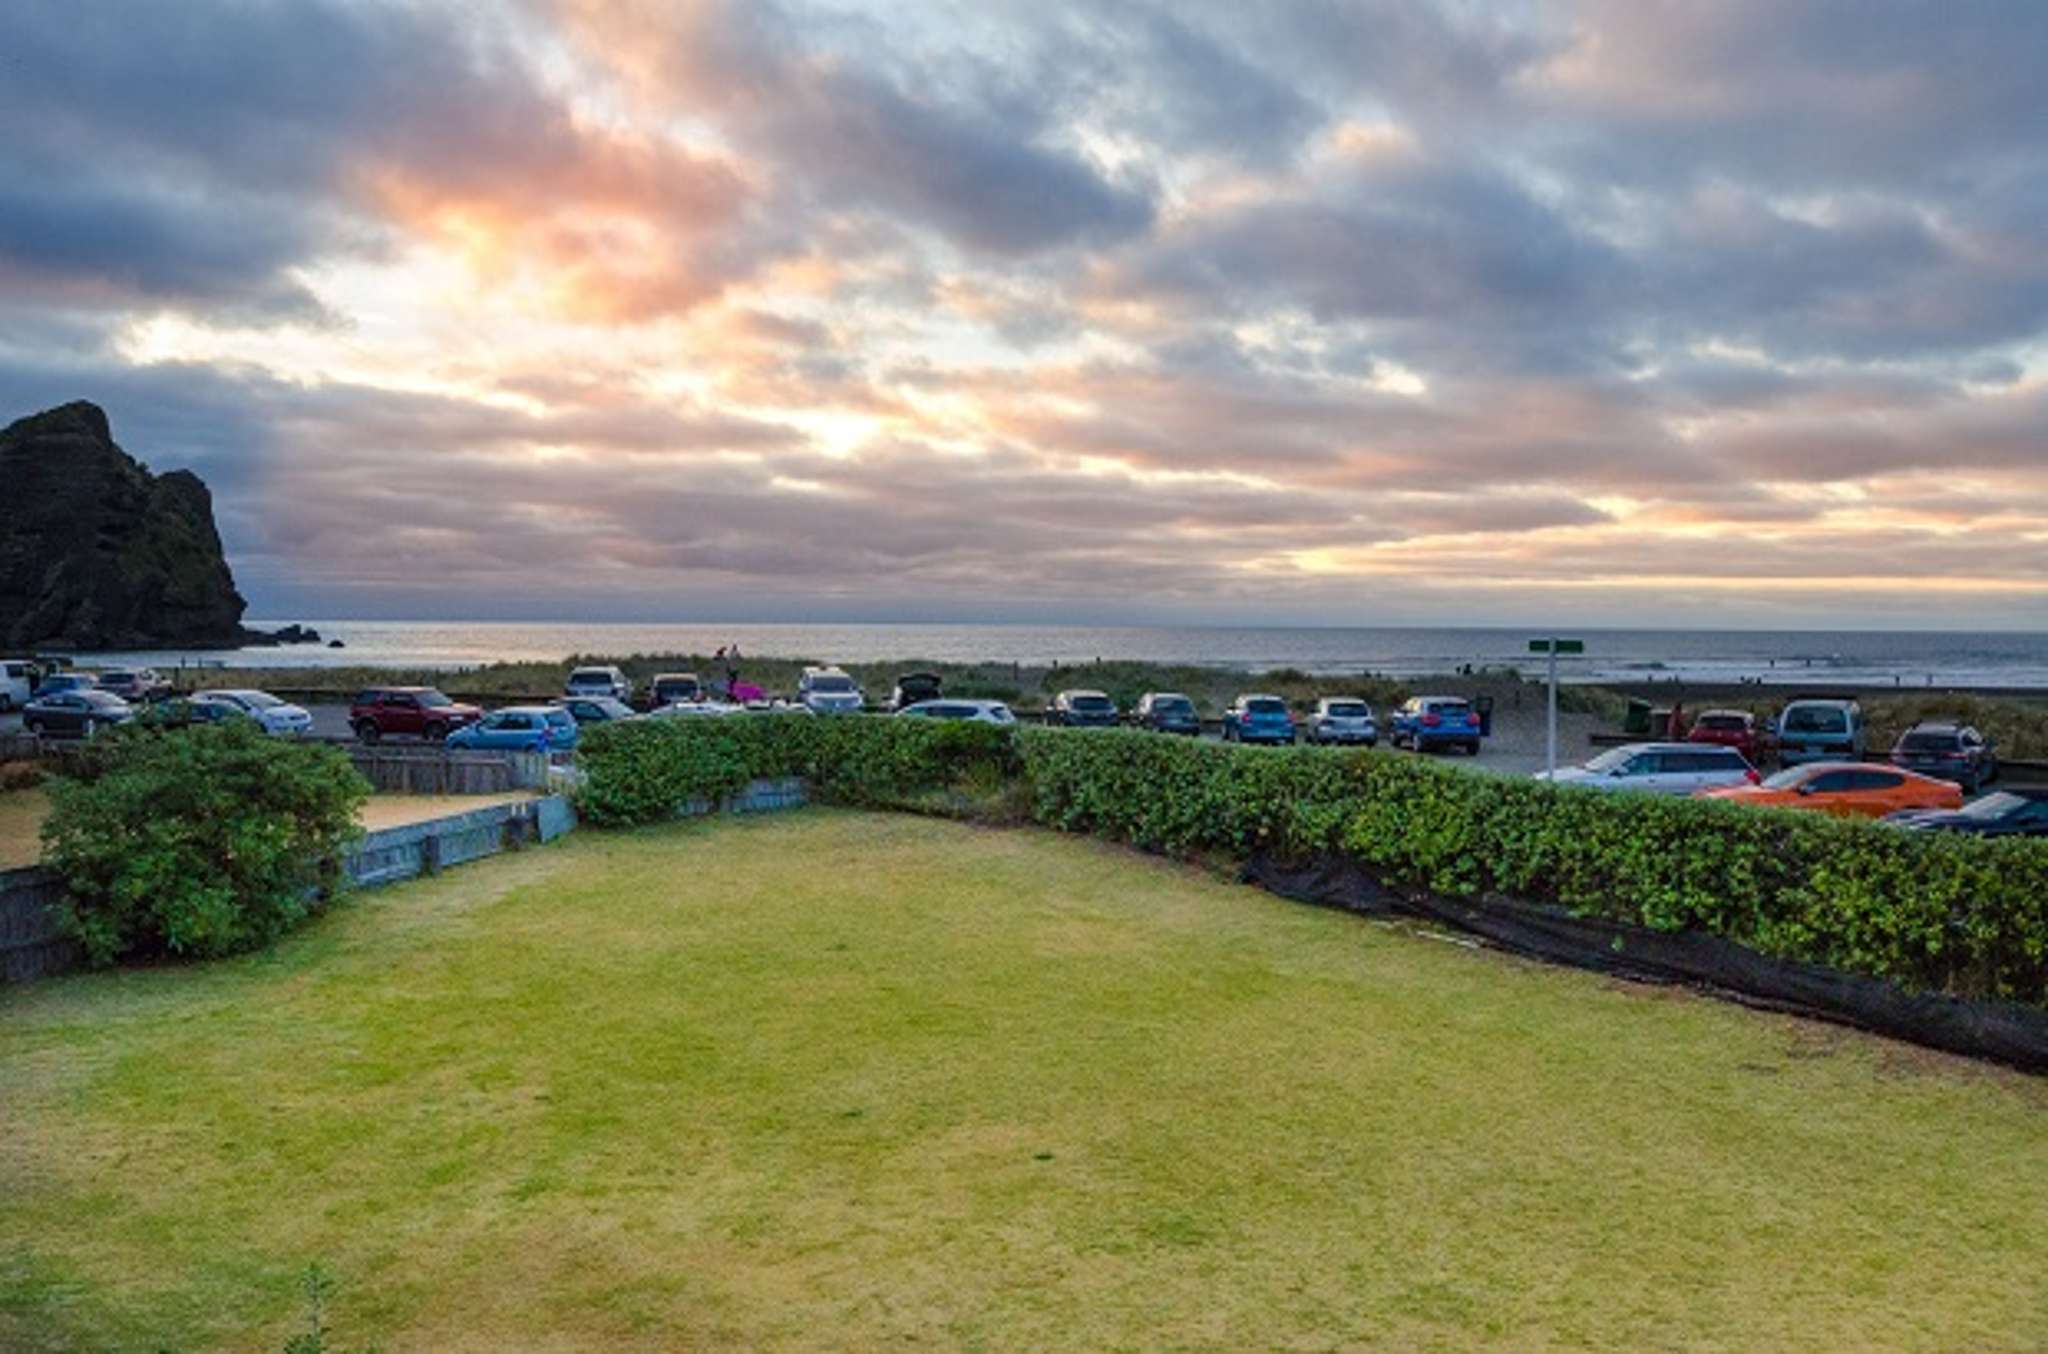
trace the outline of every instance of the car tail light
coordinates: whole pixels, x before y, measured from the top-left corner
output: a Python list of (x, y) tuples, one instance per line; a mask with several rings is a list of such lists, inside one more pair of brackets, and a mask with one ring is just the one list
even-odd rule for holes
[(1440, 716), (1434, 713), (1427, 713), (1421, 717), (1421, 724), (1426, 727), (1436, 727), (1440, 725), (1442, 721)]
[(1752, 785), (1760, 785), (1762, 782), (1762, 777), (1759, 771), (1754, 768), (1749, 768), (1745, 770), (1745, 778), (1748, 783)]

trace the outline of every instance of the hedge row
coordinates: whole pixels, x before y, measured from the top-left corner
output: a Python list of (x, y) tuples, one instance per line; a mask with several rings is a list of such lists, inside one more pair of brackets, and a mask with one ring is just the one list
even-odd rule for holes
[(670, 816), (679, 802), (726, 793), (758, 775), (806, 775), (821, 798), (858, 805), (970, 812), (1000, 803), (1047, 826), (1098, 834), (1159, 851), (1304, 854), (1337, 848), (1358, 857), (1388, 881), (1458, 898), (1496, 894), (1664, 930), (1708, 931), (1763, 952), (1889, 980), (1912, 989), (2048, 1005), (2048, 841), (1995, 841), (1902, 832), (1876, 824), (1718, 803), (1605, 794), (1478, 774), (1392, 753), (1254, 749), (1125, 731), (1065, 732), (918, 721), (772, 718), (642, 721), (607, 728), (586, 742), (584, 812), (597, 823), (644, 822)]
[(665, 820), (690, 801), (716, 801), (760, 777), (803, 776), (820, 799), (865, 807), (961, 811), (971, 797), (990, 803), (1021, 782), (1017, 752), (1008, 730), (965, 722), (767, 715), (763, 716), (642, 719), (598, 726), (585, 734), (580, 759), (587, 775), (577, 798), (580, 816), (598, 826), (626, 826)]

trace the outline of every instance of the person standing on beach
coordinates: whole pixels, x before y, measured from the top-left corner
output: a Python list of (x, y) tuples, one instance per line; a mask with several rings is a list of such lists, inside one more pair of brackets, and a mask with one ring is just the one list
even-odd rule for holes
[(739, 646), (735, 643), (720, 650), (725, 662), (727, 699), (734, 699), (738, 680), (740, 651)]

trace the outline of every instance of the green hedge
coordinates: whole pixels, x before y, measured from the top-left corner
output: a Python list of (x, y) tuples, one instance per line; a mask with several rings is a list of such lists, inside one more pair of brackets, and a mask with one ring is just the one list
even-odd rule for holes
[(964, 813), (995, 802), (1020, 779), (1017, 753), (1007, 729), (963, 722), (869, 718), (828, 718), (781, 714), (719, 717), (672, 717), (626, 721), (599, 726), (585, 734), (580, 759), (587, 776), (577, 798), (580, 815), (599, 826), (626, 826), (670, 819), (691, 801), (716, 801), (760, 777), (802, 776), (821, 800), (862, 806)]
[(130, 724), (96, 738), (50, 782), (51, 813), (42, 830), (45, 861), (63, 876), (67, 890), (58, 918), (96, 966), (131, 956), (179, 955), (210, 958), (262, 946), (296, 924), (342, 885), (338, 856), (360, 832), (354, 819), (371, 789), (339, 748), (270, 738), (248, 719), (212, 726), (163, 731)]
[(586, 743), (585, 813), (599, 823), (643, 822), (672, 815), (678, 802), (726, 793), (757, 775), (804, 774), (824, 799), (872, 806), (971, 811), (991, 803), (990, 785), (1010, 782), (1014, 810), (1056, 829), (1090, 832), (1169, 853), (1273, 851), (1290, 856), (1337, 848), (1358, 857), (1389, 881), (1459, 898), (1496, 894), (1659, 929), (1707, 931), (1760, 950), (1927, 990), (2048, 1005), (2048, 841), (1985, 841), (1721, 803), (1603, 794), (1481, 774), (1391, 752), (1254, 749), (1126, 731), (1017, 730), (910, 720), (770, 718), (644, 721), (607, 728)]

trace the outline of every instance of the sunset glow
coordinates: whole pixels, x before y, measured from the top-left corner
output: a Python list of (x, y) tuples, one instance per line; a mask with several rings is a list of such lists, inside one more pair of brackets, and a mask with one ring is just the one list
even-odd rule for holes
[(1766, 3), (975, 5), (783, 2), (86, 6), (39, 0), (10, 7), (0, 166), (0, 407), (11, 417), (77, 397), (103, 403), (123, 444), (157, 468), (190, 465), (213, 484), (231, 557), (257, 613), (590, 616), (654, 619), (755, 611), (909, 618), (1509, 622), (1537, 614), (1670, 624), (1678, 597), (1698, 624), (2039, 626), (2048, 616), (2048, 15), (2030, 4), (1911, 9)]

